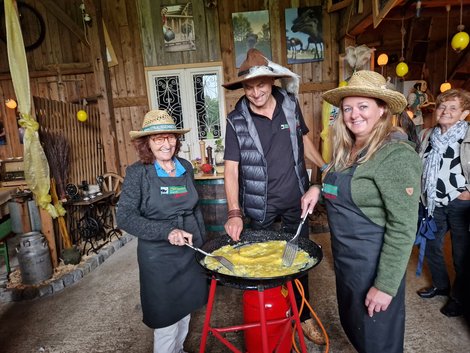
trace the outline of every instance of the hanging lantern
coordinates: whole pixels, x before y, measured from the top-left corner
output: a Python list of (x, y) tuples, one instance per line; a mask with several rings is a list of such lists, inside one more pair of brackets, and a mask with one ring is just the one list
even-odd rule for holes
[(17, 106), (17, 104), (15, 100), (13, 99), (7, 99), (5, 102), (5, 104), (8, 108), (13, 109), (15, 109)]
[(469, 34), (465, 32), (464, 31), (465, 27), (462, 23), (463, 5), (463, 0), (461, 0), (460, 5), (460, 23), (457, 27), (458, 33), (453, 36), (451, 43), (452, 48), (458, 53), (465, 49), (468, 45), (470, 40)]
[(400, 61), (396, 67), (396, 73), (398, 77), (403, 77), (407, 74), (409, 70), (408, 66), (404, 61), (404, 37), (406, 33), (406, 31), (404, 25), (404, 16), (402, 17), (401, 32), (401, 54)]
[(396, 67), (396, 72), (397, 76), (401, 77), (405, 76), (408, 72), (409, 70), (408, 65), (404, 62), (400, 62)]
[(384, 75), (384, 67), (388, 62), (388, 55), (384, 53), (383, 53), (379, 55), (377, 59), (377, 63), (381, 68), (381, 74)]
[(377, 63), (380, 67), (381, 66), (387, 65), (388, 61), (388, 55), (384, 53), (383, 53), (379, 55), (377, 59)]
[(440, 85), (440, 91), (441, 93), (451, 89), (451, 85), (447, 80), (447, 68), (448, 56), (448, 52), (449, 44), (448, 46), (449, 32), (449, 19), (450, 9), (450, 5), (446, 5), (447, 17), (447, 24), (446, 41), (445, 70), (445, 82)]
[(81, 122), (85, 122), (87, 120), (88, 116), (87, 112), (83, 110), (79, 110), (77, 113), (77, 119)]
[(463, 50), (468, 46), (470, 39), (470, 37), (468, 33), (461, 31), (454, 35), (452, 39), (451, 44), (452, 48), (457, 52), (461, 52)]
[(451, 89), (451, 85), (450, 83), (446, 81), (447, 82), (442, 83), (440, 86), (440, 92), (442, 93), (450, 89)]

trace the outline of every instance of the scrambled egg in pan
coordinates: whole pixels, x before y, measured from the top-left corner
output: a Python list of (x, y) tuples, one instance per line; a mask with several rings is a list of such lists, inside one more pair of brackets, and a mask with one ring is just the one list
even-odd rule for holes
[(261, 243), (252, 243), (239, 246), (226, 245), (212, 252), (213, 255), (219, 255), (228, 259), (234, 266), (234, 271), (231, 272), (220, 264), (217, 260), (208, 256), (205, 257), (204, 262), (207, 268), (218, 272), (219, 273), (250, 278), (268, 278), (288, 275), (298, 272), (307, 266), (312, 265), (316, 262), (316, 259), (310, 257), (308, 253), (299, 248), (295, 260), (291, 267), (286, 267), (282, 265), (282, 256), (287, 242), (274, 240)]

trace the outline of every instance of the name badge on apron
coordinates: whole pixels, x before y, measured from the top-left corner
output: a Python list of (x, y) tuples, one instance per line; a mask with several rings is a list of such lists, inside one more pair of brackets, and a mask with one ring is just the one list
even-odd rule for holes
[(160, 189), (160, 194), (163, 195), (171, 195), (175, 197), (176, 198), (181, 197), (188, 194), (188, 191), (185, 185), (181, 186), (161, 186)]
[(325, 198), (332, 199), (336, 199), (338, 194), (338, 187), (334, 185), (330, 184), (324, 183), (322, 189), (323, 195)]

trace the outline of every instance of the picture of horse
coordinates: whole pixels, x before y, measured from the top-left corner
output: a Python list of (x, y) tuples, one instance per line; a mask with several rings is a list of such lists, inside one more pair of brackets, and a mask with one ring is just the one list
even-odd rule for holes
[(315, 6), (311, 7), (289, 8), (285, 10), (286, 28), (286, 37), (287, 59), (288, 64), (302, 63), (320, 61), (324, 60), (324, 48), (322, 28), (322, 10), (321, 6)]

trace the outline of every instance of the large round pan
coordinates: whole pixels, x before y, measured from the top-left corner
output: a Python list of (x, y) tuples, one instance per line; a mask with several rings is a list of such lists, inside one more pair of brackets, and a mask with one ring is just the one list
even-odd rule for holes
[[(310, 256), (316, 260), (311, 264), (307, 265), (297, 272), (292, 274), (267, 278), (265, 277), (261, 278), (243, 277), (221, 273), (215, 270), (211, 270), (207, 268), (204, 261), (205, 255), (196, 252), (196, 259), (201, 266), (213, 276), (225, 285), (239, 289), (248, 290), (246, 289), (270, 288), (278, 286), (303, 275), (314, 267), (319, 264), (322, 259), (323, 254), (320, 246), (311, 240), (303, 238), (298, 238), (298, 244), (299, 248), (307, 252)], [(240, 246), (247, 244), (263, 242), (273, 240), (291, 240), (294, 234), (273, 231), (269, 230), (248, 230), (243, 232), (240, 238), (240, 242), (235, 242), (227, 235), (219, 236), (208, 241), (202, 246), (203, 250), (210, 253), (228, 244)]]

